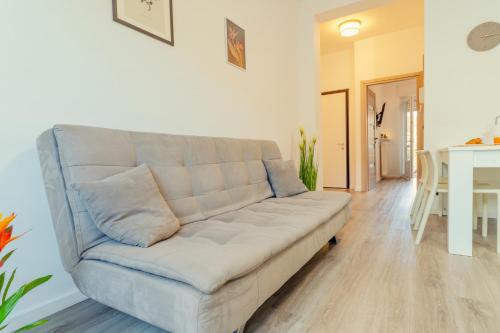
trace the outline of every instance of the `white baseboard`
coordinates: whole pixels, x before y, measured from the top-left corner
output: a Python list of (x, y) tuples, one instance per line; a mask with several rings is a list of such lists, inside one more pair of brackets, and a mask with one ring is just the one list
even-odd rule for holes
[(73, 305), (83, 301), (88, 298), (85, 296), (75, 289), (75, 290), (59, 297), (38, 305), (32, 307), (14, 315), (7, 320), (9, 331), (13, 331), (21, 327), (53, 314)]

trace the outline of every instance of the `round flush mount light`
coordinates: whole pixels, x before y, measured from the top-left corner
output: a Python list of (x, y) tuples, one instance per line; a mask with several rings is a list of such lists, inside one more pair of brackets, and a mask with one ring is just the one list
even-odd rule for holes
[(357, 20), (349, 20), (343, 22), (339, 24), (339, 29), (341, 36), (345, 37), (349, 37), (357, 35), (360, 31), (361, 25), (361, 21)]

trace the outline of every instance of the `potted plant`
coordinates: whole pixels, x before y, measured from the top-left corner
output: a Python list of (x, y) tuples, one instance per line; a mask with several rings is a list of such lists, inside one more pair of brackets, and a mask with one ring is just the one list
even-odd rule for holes
[[(48, 281), (52, 276), (50, 275), (39, 278), (23, 285), (14, 292), (10, 293), (10, 288), (14, 280), (17, 268), (12, 271), (7, 281), (6, 279), (8, 275), (6, 271), (5, 271), (0, 274), (0, 295), (1, 299), (0, 308), (0, 331), (4, 331), (8, 326), (5, 322), (7, 318), (21, 298), (22, 298), (32, 290), (42, 284)], [(0, 256), (8, 244), (22, 236), (23, 235), (13, 236), (13, 227), (11, 224), (17, 216), (13, 214), (2, 219), (2, 214), (0, 214)], [(14, 333), (27, 331), (44, 324), (48, 321), (46, 320), (41, 320), (17, 329)], [(7, 261), (13, 254), (16, 250), (14, 249), (2, 256), (0, 260), (0, 269), (4, 266)]]
[(316, 189), (318, 170), (318, 164), (315, 160), (315, 153), (317, 138), (313, 137), (309, 142), (303, 128), (300, 128), (299, 132), (301, 137), (299, 145), (300, 155), (300, 160), (299, 177), (307, 188), (311, 191), (315, 191)]

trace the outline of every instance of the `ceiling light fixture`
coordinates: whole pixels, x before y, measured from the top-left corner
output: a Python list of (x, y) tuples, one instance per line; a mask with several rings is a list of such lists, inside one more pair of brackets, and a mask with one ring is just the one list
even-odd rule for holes
[(339, 24), (339, 29), (341, 36), (345, 37), (349, 37), (357, 35), (360, 31), (361, 23), (361, 21), (357, 20), (349, 20), (343, 22)]

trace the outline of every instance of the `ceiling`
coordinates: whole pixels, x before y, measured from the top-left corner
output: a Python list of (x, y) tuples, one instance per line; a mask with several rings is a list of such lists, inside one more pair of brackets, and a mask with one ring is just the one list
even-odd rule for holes
[[(424, 25), (424, 0), (396, 0), (389, 5), (354, 14), (337, 19), (322, 23), (320, 27), (321, 35), (321, 53), (325, 54), (353, 47), (353, 42), (378, 35), (411, 28)], [(362, 23), (361, 30), (359, 34), (353, 37), (341, 37), (338, 28), (338, 24), (350, 19), (359, 19)]]

